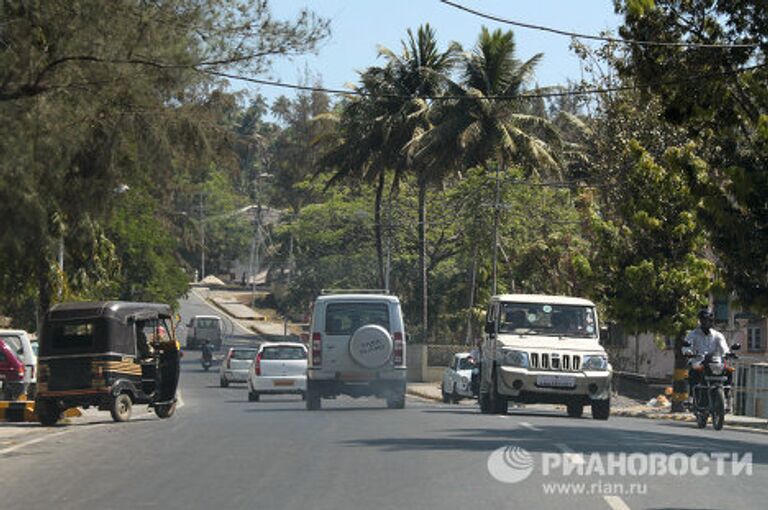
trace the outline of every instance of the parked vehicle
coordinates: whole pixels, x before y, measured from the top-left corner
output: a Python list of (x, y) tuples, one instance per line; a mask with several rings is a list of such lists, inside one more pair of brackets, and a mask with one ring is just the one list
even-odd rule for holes
[[(736, 353), (730, 352), (722, 356), (715, 356), (710, 353), (705, 355), (702, 359), (692, 362), (690, 369), (698, 372), (700, 381), (691, 389), (692, 395), (692, 401), (688, 407), (696, 417), (697, 427), (705, 428), (710, 417), (714, 430), (721, 430), (724, 425), (725, 414), (730, 411), (730, 400), (732, 396), (732, 385), (731, 376), (735, 369), (731, 360), (737, 359)], [(740, 344), (731, 345), (731, 351), (740, 350)]]
[(488, 307), (482, 349), (480, 392), (480, 406), (483, 413), (506, 414), (509, 402), (566, 404), (569, 417), (581, 417), (585, 405), (590, 405), (593, 419), (608, 420), (610, 412), (611, 374), (612, 370), (605, 351), (599, 342), (599, 326), (595, 304), (585, 299), (558, 296), (513, 294), (493, 296)]
[(249, 369), (248, 384), (248, 401), (259, 401), (261, 394), (301, 394), (304, 399), (306, 395), (307, 381), (306, 375), (307, 367), (307, 348), (301, 343), (266, 343), (261, 345)]
[(450, 402), (457, 403), (463, 398), (473, 398), (477, 396), (473, 391), (472, 384), (472, 380), (473, 374), (479, 370), (479, 366), (471, 355), (471, 353), (455, 353), (448, 368), (444, 371), (442, 379), (441, 388), (442, 399), (445, 404)]
[(24, 367), (24, 376), (22, 381), (21, 394), (26, 394), (28, 399), (34, 399), (36, 391), (37, 381), (37, 361), (36, 342), (32, 341), (29, 334), (23, 330), (16, 330), (0, 329), (0, 338), (16, 355), (22, 363)]
[(198, 315), (193, 317), (187, 325), (186, 347), (189, 349), (195, 349), (200, 348), (205, 340), (208, 340), (214, 350), (220, 350), (222, 343), (223, 330), (222, 325), (222, 318), (212, 315)]
[(133, 404), (147, 404), (161, 418), (167, 418), (174, 414), (180, 367), (180, 349), (176, 337), (171, 306), (164, 304), (109, 301), (58, 304), (46, 314), (40, 339), (36, 411), (43, 426), (55, 424), (67, 408), (96, 406), (100, 410), (109, 410), (115, 422), (129, 421)]
[(314, 410), (321, 408), (321, 398), (333, 398), (343, 394), (355, 397), (374, 396), (386, 399), (388, 408), (403, 408), (405, 404), (406, 376), (406, 338), (400, 303), (397, 297), (377, 292), (367, 293), (327, 293), (318, 297), (314, 302), (310, 330), (310, 359), (307, 374), (307, 409)]
[(226, 356), (220, 365), (220, 387), (226, 387), (232, 382), (248, 382), (249, 370), (254, 359), (259, 350), (256, 348), (241, 348), (230, 348)]
[(16, 354), (15, 350), (2, 340), (0, 340), (0, 384), (2, 392), (0, 399), (5, 400), (15, 400), (24, 393), (26, 388), (24, 380), (25, 374), (25, 368), (23, 363)]

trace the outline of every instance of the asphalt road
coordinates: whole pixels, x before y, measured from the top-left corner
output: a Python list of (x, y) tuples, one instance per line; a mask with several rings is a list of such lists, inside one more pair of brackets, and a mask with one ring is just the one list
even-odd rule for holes
[[(299, 397), (264, 396), (261, 402), (249, 403), (244, 385), (218, 388), (218, 371), (202, 372), (197, 351), (184, 356), (181, 393), (184, 404), (170, 420), (161, 421), (141, 407), (135, 408), (132, 422), (114, 425), (105, 412), (103, 422), (54, 428), (45, 440), (0, 455), (0, 510), (31, 509), (305, 509), (309, 510), (502, 508), (625, 509), (763, 509), (768, 485), (768, 435), (756, 432), (699, 430), (691, 424), (614, 417), (607, 422), (567, 418), (558, 414), (514, 410), (507, 416), (484, 416), (471, 406), (453, 406), (409, 398), (405, 410), (388, 410), (381, 401), (369, 399), (324, 401), (324, 410), (308, 413)], [(595, 463), (634, 453), (634, 470), (642, 471), (643, 460), (653, 453), (677, 453), (677, 461), (660, 463), (681, 470), (694, 454), (736, 454), (741, 461), (751, 453), (752, 463), (735, 466), (743, 471), (737, 476), (730, 475), (731, 464), (725, 462), (721, 477), (709, 457), (695, 466), (698, 474), (675, 475), (600, 473)], [(530, 476), (516, 483), (503, 483), (489, 474), (489, 454), (507, 446), (522, 448), (523, 465), (530, 457)], [(183, 305), (183, 322), (196, 313), (213, 313), (204, 303), (193, 297)], [(228, 344), (256, 343), (258, 339), (236, 329)], [(553, 466), (560, 458), (575, 470), (567, 476)], [(580, 494), (546, 494), (568, 487), (557, 483), (571, 483)], [(521, 473), (491, 462), (500, 476)], [(545, 462), (553, 468), (544, 475)]]

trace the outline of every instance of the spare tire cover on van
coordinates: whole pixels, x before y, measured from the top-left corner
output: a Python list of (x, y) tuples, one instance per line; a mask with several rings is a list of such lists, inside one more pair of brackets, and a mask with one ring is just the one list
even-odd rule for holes
[(349, 345), (349, 350), (351, 358), (360, 365), (367, 368), (377, 368), (382, 366), (390, 359), (393, 349), (393, 342), (387, 330), (381, 326), (372, 324), (361, 327), (355, 331), (350, 340)]

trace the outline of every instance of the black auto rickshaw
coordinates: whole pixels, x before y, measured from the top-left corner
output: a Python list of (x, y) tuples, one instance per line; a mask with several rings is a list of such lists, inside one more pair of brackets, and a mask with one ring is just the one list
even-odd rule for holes
[(175, 337), (175, 326), (172, 309), (166, 304), (109, 301), (58, 304), (52, 307), (46, 315), (40, 339), (38, 363), (38, 387), (36, 401), (36, 412), (41, 424), (50, 426), (56, 423), (67, 408), (96, 406), (100, 410), (109, 410), (114, 420), (120, 422), (129, 420), (133, 404), (148, 404), (160, 418), (169, 418), (175, 411), (180, 368), (180, 349)]

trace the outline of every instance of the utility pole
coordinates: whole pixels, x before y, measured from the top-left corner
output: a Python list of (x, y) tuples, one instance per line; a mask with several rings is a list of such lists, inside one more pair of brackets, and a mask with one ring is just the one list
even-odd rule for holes
[(500, 197), (500, 182), (499, 169), (500, 163), (497, 163), (496, 168), (495, 198), (494, 209), (493, 238), (494, 239), (493, 254), (492, 283), (492, 295), (497, 295), (497, 274), (498, 252), (499, 241), (498, 230), (499, 219)]
[(206, 275), (205, 270), (205, 230), (204, 207), (204, 197), (203, 192), (200, 192), (200, 224), (201, 246), (201, 275), (200, 280), (204, 279)]

